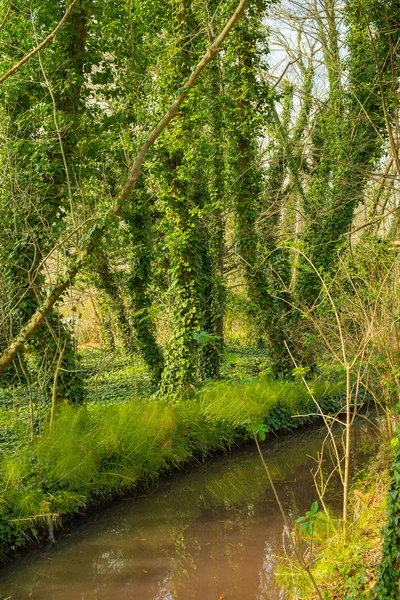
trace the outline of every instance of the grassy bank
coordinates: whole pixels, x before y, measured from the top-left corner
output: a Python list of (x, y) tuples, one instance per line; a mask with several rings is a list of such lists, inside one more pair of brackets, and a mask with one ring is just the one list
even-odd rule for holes
[[(384, 525), (386, 521), (388, 490), (390, 478), (389, 474), (392, 455), (389, 448), (383, 447), (359, 476), (352, 489), (349, 519), (350, 526), (346, 544), (343, 539), (340, 522), (329, 515), (319, 512), (310, 532), (305, 535), (304, 529), (299, 525), (295, 531), (299, 545), (312, 568), (312, 573), (324, 597), (328, 600), (358, 600), (362, 598), (369, 600), (386, 600), (398, 598), (398, 595), (391, 596), (378, 590), (376, 586), (381, 568), (384, 533)], [(303, 598), (314, 600), (317, 596), (305, 573), (294, 566), (291, 558), (282, 558), (277, 571), (277, 579), (285, 588), (288, 600)]]
[[(0, 536), (3, 558), (20, 547), (38, 539), (43, 531), (50, 531), (65, 516), (81, 511), (84, 507), (101, 499), (122, 494), (140, 484), (147, 485), (155, 481), (159, 474), (214, 451), (227, 448), (236, 441), (251, 437), (243, 422), (250, 417), (255, 422), (263, 422), (269, 431), (290, 430), (312, 421), (316, 416), (314, 403), (301, 383), (253, 380), (238, 383), (222, 382), (207, 385), (192, 399), (170, 403), (159, 400), (134, 399), (112, 404), (90, 403), (82, 407), (60, 406), (52, 430), (46, 429), (31, 442), (19, 442), (3, 452), (0, 467)], [(312, 385), (316, 398), (325, 412), (340, 410), (342, 402), (341, 386), (315, 380)]]

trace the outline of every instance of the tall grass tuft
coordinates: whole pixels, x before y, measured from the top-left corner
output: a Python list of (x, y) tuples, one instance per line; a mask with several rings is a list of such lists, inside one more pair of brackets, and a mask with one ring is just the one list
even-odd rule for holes
[[(242, 424), (245, 419), (266, 423), (269, 430), (290, 429), (310, 420), (310, 417), (293, 418), (297, 413), (315, 411), (313, 402), (301, 384), (289, 382), (250, 380), (237, 384), (219, 382), (206, 385), (197, 397), (169, 405), (159, 399), (148, 402), (135, 400), (108, 405), (92, 404), (80, 407), (65, 405), (59, 407), (52, 429), (34, 440), (5, 453), (0, 460), (0, 541), (15, 547), (23, 543), (35, 523), (47, 523), (48, 519), (78, 511), (87, 503), (101, 496), (115, 496), (139, 483), (148, 484), (155, 480), (161, 472), (181, 464), (194, 456), (204, 456), (211, 451), (229, 447), (240, 436), (249, 436)], [(312, 385), (316, 397), (320, 403), (338, 390), (327, 384), (316, 381)]]
[(336, 409), (340, 408), (340, 398), (343, 394), (344, 387), (342, 383), (331, 383), (317, 379), (310, 383), (314, 401), (302, 382), (296, 382), (273, 380), (262, 381), (251, 379), (240, 384), (233, 382), (215, 382), (205, 387), (201, 394), (201, 407), (206, 420), (227, 422), (236, 427), (240, 426), (247, 418), (255, 422), (264, 422), (271, 430), (292, 429), (312, 419), (301, 415), (318, 413), (314, 399), (323, 408), (332, 403), (332, 398), (336, 397), (337, 401), (333, 403), (332, 408)]

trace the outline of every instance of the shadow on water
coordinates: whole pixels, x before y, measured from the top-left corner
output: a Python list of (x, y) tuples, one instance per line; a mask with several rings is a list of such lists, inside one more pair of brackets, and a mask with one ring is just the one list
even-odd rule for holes
[[(52, 553), (35, 551), (0, 573), (1, 598), (13, 600), (215, 600), (277, 600), (281, 595), (274, 585), (275, 555), (282, 550), (283, 523), (255, 449), (251, 446), (181, 474), (174, 474), (146, 497), (120, 500), (99, 511), (75, 528), (71, 536), (61, 536)], [(287, 513), (294, 518), (305, 513), (317, 496), (310, 471), (315, 465), (315, 459), (325, 436), (325, 430), (318, 426), (265, 442), (263, 450)], [(361, 418), (353, 429), (354, 463), (358, 468), (365, 464), (377, 430)], [(341, 496), (339, 482), (332, 481), (328, 504), (333, 511), (340, 511)]]

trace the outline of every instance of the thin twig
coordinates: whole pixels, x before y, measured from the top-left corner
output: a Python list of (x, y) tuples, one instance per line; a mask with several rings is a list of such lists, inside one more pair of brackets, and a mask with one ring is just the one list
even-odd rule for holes
[(73, 1), (66, 11), (63, 17), (54, 30), (35, 48), (17, 63), (8, 71), (0, 77), (0, 85), (5, 81), (34, 56), (50, 42), (56, 35), (61, 28), (65, 23), (74, 9), (79, 0), (73, 0)]

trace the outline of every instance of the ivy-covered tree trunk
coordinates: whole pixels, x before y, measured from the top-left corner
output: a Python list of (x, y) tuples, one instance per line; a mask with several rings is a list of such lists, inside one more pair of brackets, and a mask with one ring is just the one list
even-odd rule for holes
[[(373, 3), (365, 2), (361, 10), (359, 1), (346, 1), (345, 14), (348, 28), (347, 41), (349, 52), (346, 64), (342, 65), (339, 54), (339, 37), (338, 16), (333, 2), (326, 0), (325, 9), (328, 26), (326, 35), (324, 22), (320, 22), (321, 39), (323, 44), (330, 88), (328, 100), (329, 110), (321, 109), (317, 116), (313, 141), (313, 152), (314, 158), (307, 195), (303, 208), (307, 220), (303, 239), (305, 251), (315, 267), (324, 276), (331, 274), (337, 264), (338, 251), (347, 244), (346, 235), (350, 229), (357, 206), (363, 201), (369, 173), (381, 156), (383, 149), (380, 132), (385, 125), (384, 109), (385, 97), (391, 86), (391, 65), (387, 59), (388, 49), (394, 42), (395, 31), (386, 33), (384, 28), (377, 27), (372, 44), (370, 38), (372, 30), (367, 22), (377, 23), (378, 13), (387, 9), (373, 9)], [(313, 268), (303, 262), (297, 289), (298, 296), (306, 307), (311, 307), (317, 300), (321, 291), (321, 281)], [(345, 65), (348, 72), (348, 89), (344, 91), (341, 79), (341, 72)], [(378, 49), (377, 56), (374, 50), (375, 44)], [(382, 90), (379, 83), (380, 78), (383, 82)]]
[[(156, 118), (153, 111), (160, 101), (154, 86), (152, 68), (164, 49), (161, 33), (170, 26), (170, 7), (141, 1), (122, 3), (113, 1), (106, 4), (115, 27), (110, 34), (98, 31), (103, 37), (100, 43), (100, 49), (105, 45), (112, 58), (113, 65), (107, 74), (106, 98), (112, 108), (112, 117), (104, 116), (103, 125), (105, 132), (104, 152), (108, 153), (112, 167), (107, 174), (107, 187), (113, 195), (118, 196), (120, 183), (126, 176), (125, 170), (131, 154), (137, 153), (145, 130), (152, 127)], [(157, 239), (157, 212), (154, 208), (154, 191), (148, 189), (148, 180), (152, 174), (147, 170), (135, 190), (135, 201), (125, 205), (121, 215), (124, 224), (119, 231), (123, 241), (113, 231), (108, 240), (108, 247), (116, 246), (111, 250), (122, 263), (121, 281), (114, 281), (112, 289), (107, 290), (111, 300), (109, 307), (117, 322), (117, 328), (129, 334), (123, 336), (125, 347), (139, 352), (147, 365), (154, 385), (158, 385), (163, 367), (163, 352), (157, 341), (154, 315), (152, 310), (153, 300), (153, 263)], [(101, 283), (102, 290), (111, 284), (108, 272)], [(150, 22), (153, 27), (154, 35), (149, 36), (147, 27)], [(114, 85), (113, 70), (118, 78), (118, 86)], [(124, 37), (120, 35), (121, 26), (125, 32)]]
[[(201, 310), (200, 279), (203, 249), (199, 232), (199, 224), (196, 215), (196, 207), (193, 200), (193, 188), (180, 179), (178, 174), (185, 169), (181, 152), (170, 153), (164, 164), (168, 175), (167, 182), (169, 193), (166, 202), (166, 242), (168, 250), (169, 270), (169, 289), (173, 319), (173, 332), (165, 352), (165, 363), (161, 383), (161, 392), (166, 395), (186, 391), (195, 383), (197, 376), (197, 343), (195, 335), (200, 329), (201, 319), (200, 314)], [(182, 123), (175, 123), (174, 132), (176, 141), (183, 143), (187, 138), (188, 133)]]
[[(8, 113), (11, 154), (15, 178), (9, 182), (8, 193), (15, 208), (13, 216), (8, 220), (10, 236), (5, 245), (6, 276), (14, 293), (24, 299), (12, 308), (13, 318), (17, 328), (19, 322), (27, 322), (45, 296), (46, 281), (42, 263), (65, 226), (65, 214), (73, 219), (73, 188), (71, 172), (79, 118), (88, 13), (89, 2), (81, 2), (64, 28), (54, 52), (61, 64), (53, 78), (48, 64), (39, 57), (39, 62), (30, 64), (28, 68), (29, 76), (23, 80), (16, 78), (16, 86), (11, 85), (7, 88), (4, 105)], [(31, 342), (30, 346), (43, 366), (43, 357), (47, 365), (47, 387), (53, 387), (52, 371), (55, 367), (58, 356), (62, 356), (57, 382), (57, 395), (73, 402), (80, 402), (83, 397), (83, 385), (73, 341), (70, 333), (63, 324), (54, 308), (47, 317), (43, 334)], [(60, 12), (60, 5), (51, 5), (39, 6), (40, 17), (51, 25)], [(16, 10), (13, 25), (7, 28), (8, 35), (12, 36), (14, 28), (24, 16)], [(30, 111), (29, 98), (32, 94), (37, 99), (36, 114)]]
[(152, 279), (152, 257), (153, 253), (151, 216), (145, 191), (140, 189), (143, 193), (138, 192), (138, 201), (134, 207), (124, 213), (124, 218), (128, 226), (130, 238), (132, 242), (131, 255), (127, 280), (127, 288), (130, 300), (131, 316), (135, 331), (138, 348), (150, 371), (151, 378), (154, 385), (158, 386), (161, 380), (164, 362), (162, 349), (157, 341), (154, 321), (154, 317), (151, 311), (152, 305), (152, 299), (150, 291), (150, 286)]
[[(173, 331), (165, 352), (165, 359), (160, 391), (165, 395), (183, 393), (191, 388), (198, 377), (198, 341), (196, 334), (202, 330), (202, 257), (205, 250), (201, 233), (201, 206), (203, 202), (202, 196), (206, 188), (204, 184), (204, 173), (200, 165), (196, 151), (201, 157), (202, 147), (198, 132), (200, 119), (198, 106), (199, 98), (198, 88), (188, 100), (181, 118), (173, 123), (163, 149), (163, 171), (161, 181), (161, 199), (165, 216), (165, 234), (168, 262), (169, 291), (173, 318)], [(174, 4), (173, 17), (173, 33), (177, 50), (169, 76), (176, 88), (189, 73), (191, 68), (191, 54), (198, 55), (197, 40), (192, 33), (198, 25), (195, 9), (195, 3), (187, 4), (181, 0), (175, 0)]]
[(96, 274), (96, 283), (99, 289), (103, 291), (106, 295), (109, 312), (111, 312), (116, 322), (117, 336), (119, 335), (123, 344), (124, 348), (127, 352), (133, 352), (135, 348), (133, 333), (127, 311), (116, 274), (111, 267), (109, 263), (109, 259), (104, 249), (99, 248), (96, 254), (95, 266)]
[(382, 555), (378, 573), (378, 577), (374, 589), (375, 597), (384, 600), (397, 600), (400, 596), (400, 580), (399, 576), (400, 566), (400, 540), (399, 536), (400, 520), (400, 443), (399, 432), (398, 430), (395, 439), (396, 443), (390, 483), (387, 499), (387, 511), (386, 522), (383, 529), (383, 538)]
[[(223, 112), (225, 100), (224, 96), (222, 63), (218, 57), (216, 62), (210, 66), (207, 83), (209, 91), (210, 101), (206, 115), (211, 128), (207, 161), (208, 186), (204, 194), (207, 204), (205, 212), (204, 223), (201, 231), (203, 236), (202, 287), (202, 330), (208, 334), (199, 348), (199, 356), (201, 379), (207, 379), (218, 378), (223, 355), (224, 341), (224, 313), (226, 292), (224, 277), (224, 263), (225, 219), (223, 214), (227, 191), (226, 154), (226, 142), (225, 125)], [(209, 30), (208, 42), (212, 43), (213, 31), (211, 25), (207, 23)]]
[(202, 284), (202, 306), (201, 310), (202, 318), (201, 327), (203, 334), (199, 348), (199, 365), (201, 380), (219, 378), (224, 346), (224, 335), (223, 322), (225, 299), (225, 287), (223, 275), (224, 262), (223, 258), (225, 229), (221, 213), (217, 211), (211, 215), (206, 227), (202, 228), (203, 239), (202, 244), (203, 249), (201, 270)]
[(245, 17), (238, 27), (235, 38), (228, 50), (226, 74), (232, 105), (230, 132), (231, 143), (230, 154), (235, 225), (236, 249), (254, 314), (256, 318), (260, 337), (266, 337), (275, 373), (282, 374), (291, 369), (290, 359), (284, 344), (285, 338), (282, 320), (285, 309), (284, 303), (274, 297), (274, 286), (265, 261), (265, 255), (256, 223), (261, 212), (263, 188), (263, 172), (261, 164), (259, 143), (265, 126), (265, 119), (271, 119), (271, 101), (268, 88), (258, 80), (258, 74), (267, 51), (267, 47), (262, 19), (266, 9), (265, 2), (259, 2), (248, 8)]

